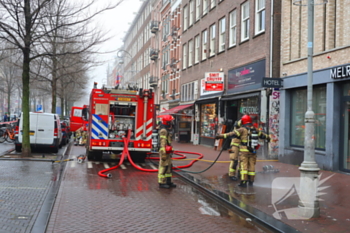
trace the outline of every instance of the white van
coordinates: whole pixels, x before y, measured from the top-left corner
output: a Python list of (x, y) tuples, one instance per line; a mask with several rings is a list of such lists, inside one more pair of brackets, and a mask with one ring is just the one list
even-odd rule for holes
[[(61, 146), (62, 134), (60, 120), (59, 116), (57, 114), (49, 113), (34, 112), (30, 112), (30, 144), (32, 148), (47, 148), (51, 149), (53, 153), (57, 153)], [(17, 152), (20, 152), (22, 147), (23, 129), (23, 122), (22, 118), (23, 114), (21, 114), (18, 119), (17, 125), (15, 131), (16, 136), (15, 143), (15, 148)]]

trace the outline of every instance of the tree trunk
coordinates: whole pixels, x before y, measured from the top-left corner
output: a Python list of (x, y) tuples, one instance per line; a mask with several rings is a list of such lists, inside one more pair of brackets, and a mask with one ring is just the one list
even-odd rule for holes
[(29, 103), (30, 89), (29, 85), (30, 79), (30, 57), (31, 33), (31, 20), (32, 22), (30, 0), (25, 0), (24, 13), (25, 11), (25, 30), (24, 47), (22, 48), (23, 56), (23, 65), (22, 80), (23, 86), (22, 109), (23, 114), (22, 119), (23, 125), (22, 148), (22, 152), (21, 156), (26, 157), (31, 156), (30, 140), (29, 133), (30, 126), (29, 121)]
[(29, 53), (30, 55), (29, 49), (25, 49), (23, 53), (24, 58), (23, 59), (23, 71), (22, 75), (23, 89), (22, 108), (23, 116), (22, 114), (23, 127), (22, 148), (22, 152), (21, 156), (23, 157), (27, 157), (31, 156), (30, 140), (29, 135), (29, 131), (30, 127), (29, 122), (29, 111), (30, 113), (29, 104), (29, 95), (30, 91), (29, 90), (30, 68), (30, 62)]

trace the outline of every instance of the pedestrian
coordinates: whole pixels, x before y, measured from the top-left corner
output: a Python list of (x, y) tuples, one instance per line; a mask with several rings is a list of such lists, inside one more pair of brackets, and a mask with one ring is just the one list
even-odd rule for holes
[(174, 118), (170, 115), (161, 115), (158, 123), (159, 147), (159, 154), (160, 162), (159, 160), (158, 179), (159, 187), (167, 189), (173, 187), (174, 189), (177, 185), (172, 182), (172, 159), (173, 149), (171, 145), (172, 141), (173, 132), (174, 126)]
[(7, 117), (7, 113), (5, 113), (4, 116), (4, 122), (7, 122), (8, 118)]
[(241, 187), (247, 187), (247, 183), (252, 186), (255, 178), (255, 169), (257, 154), (256, 156), (256, 151), (259, 147), (258, 139), (265, 139), (270, 140), (270, 136), (259, 130), (254, 127), (252, 123), (251, 117), (248, 115), (243, 115), (237, 125), (242, 125), (238, 128), (229, 133), (217, 135), (216, 137), (217, 139), (222, 138), (226, 139), (228, 137), (232, 136), (240, 138), (241, 142), (239, 147), (240, 159), (239, 157), (240, 163), (240, 169), (241, 181), (239, 185)]

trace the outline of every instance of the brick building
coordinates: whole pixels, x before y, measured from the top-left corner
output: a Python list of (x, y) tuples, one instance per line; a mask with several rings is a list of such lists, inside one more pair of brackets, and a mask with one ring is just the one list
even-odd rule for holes
[(262, 86), (262, 78), (267, 77), (280, 77), (280, 1), (260, 0), (182, 0), (182, 67), (180, 83), (181, 87), (181, 104), (193, 104), (195, 115), (194, 128), (192, 132), (195, 136), (193, 139), (195, 143), (206, 144), (214, 147), (215, 133), (224, 131), (222, 124), (226, 125), (226, 131), (231, 130), (234, 121), (238, 119), (244, 114), (251, 114), (255, 123), (267, 130), (269, 126), (269, 116), (268, 112), (269, 94)]
[[(350, 5), (344, 1), (331, 0), (327, 1), (318, 0), (314, 6), (314, 34), (313, 53), (313, 88), (312, 109), (315, 114), (315, 131), (313, 136), (315, 143), (315, 155), (316, 161), (321, 169), (350, 171), (350, 158), (349, 129), (350, 123), (349, 119), (350, 101), (350, 32), (348, 28), (350, 20)], [(280, 123), (279, 160), (298, 165), (303, 161), (304, 147), (304, 120), (307, 109), (307, 63), (308, 41), (307, 34), (308, 30), (307, 13), (307, 6), (294, 5), (292, 1), (282, 1), (281, 66), (281, 72), (284, 82), (284, 86), (280, 94)]]

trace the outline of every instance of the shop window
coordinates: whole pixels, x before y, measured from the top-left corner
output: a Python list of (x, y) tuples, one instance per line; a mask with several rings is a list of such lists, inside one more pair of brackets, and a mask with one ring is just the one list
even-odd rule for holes
[[(305, 131), (305, 114), (307, 110), (307, 89), (299, 89), (292, 92), (291, 97), (291, 125), (291, 146), (304, 147)], [(313, 104), (312, 109), (315, 114), (315, 129), (314, 133), (315, 141), (315, 148), (321, 150), (325, 150), (326, 130), (326, 86), (319, 86), (313, 88)]]
[(215, 103), (213, 104), (205, 104), (201, 105), (201, 137), (207, 137), (214, 138), (216, 134), (218, 125), (218, 118), (216, 112), (216, 105)]

